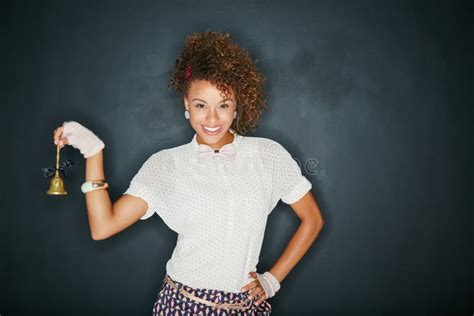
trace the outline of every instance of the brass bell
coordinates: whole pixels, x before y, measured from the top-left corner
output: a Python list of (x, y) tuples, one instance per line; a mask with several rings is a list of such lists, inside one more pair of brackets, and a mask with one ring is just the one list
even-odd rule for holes
[(64, 184), (63, 179), (59, 176), (59, 172), (60, 171), (56, 170), (54, 177), (51, 179), (49, 189), (47, 192), (47, 194), (52, 195), (67, 195), (67, 193), (64, 189)]
[(60, 147), (59, 145), (57, 146), (56, 163), (55, 176), (51, 179), (49, 189), (46, 193), (49, 195), (67, 195), (67, 193), (64, 189), (64, 183), (62, 178), (60, 177), (59, 172), (59, 156)]

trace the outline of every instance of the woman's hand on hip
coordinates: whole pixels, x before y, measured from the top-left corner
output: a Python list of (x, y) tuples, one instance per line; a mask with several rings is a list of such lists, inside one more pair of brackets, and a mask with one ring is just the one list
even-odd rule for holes
[(259, 298), (258, 299), (256, 303), (258, 305), (262, 303), (267, 297), (265, 291), (257, 277), (257, 273), (255, 272), (251, 272), (250, 271), (249, 276), (255, 279), (255, 280), (246, 285), (242, 288), (242, 292), (246, 292), (249, 291), (249, 297), (250, 301), (253, 297)]

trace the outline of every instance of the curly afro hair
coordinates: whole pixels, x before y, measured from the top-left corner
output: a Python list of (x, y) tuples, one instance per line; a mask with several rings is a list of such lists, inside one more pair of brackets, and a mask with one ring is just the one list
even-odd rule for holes
[(185, 46), (176, 60), (175, 67), (169, 83), (169, 87), (180, 92), (182, 96), (186, 96), (192, 80), (207, 80), (217, 87), (225, 98), (229, 98), (232, 90), (235, 94), (237, 105), (237, 115), (232, 124), (231, 128), (239, 134), (244, 135), (249, 131), (254, 131), (261, 116), (267, 105), (264, 93), (264, 78), (250, 57), (248, 52), (233, 42), (229, 33), (206, 30), (206, 32), (190, 34), (185, 41)]

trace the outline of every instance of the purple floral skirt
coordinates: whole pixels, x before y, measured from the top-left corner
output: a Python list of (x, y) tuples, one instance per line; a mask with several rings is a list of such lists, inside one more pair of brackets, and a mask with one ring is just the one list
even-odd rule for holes
[[(178, 315), (182, 316), (195, 315), (239, 315), (243, 316), (258, 315), (270, 315), (271, 311), (271, 305), (265, 300), (260, 305), (256, 305), (257, 299), (248, 300), (248, 293), (239, 293), (200, 288), (193, 288), (182, 283), (174, 280), (168, 275), (166, 275), (157, 299), (153, 307), (153, 315)], [(243, 303), (242, 308), (234, 309), (226, 308), (225, 305), (219, 307), (206, 305), (204, 302), (199, 302), (183, 294), (182, 289), (201, 299), (215, 303), (232, 304)], [(169, 283), (170, 281), (174, 286)]]

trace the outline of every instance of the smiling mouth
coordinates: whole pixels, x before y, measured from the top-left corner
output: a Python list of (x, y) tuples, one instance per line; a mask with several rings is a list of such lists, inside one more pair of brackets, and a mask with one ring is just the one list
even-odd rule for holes
[(202, 125), (202, 128), (205, 133), (209, 135), (215, 135), (219, 133), (221, 129), (221, 126), (211, 127), (206, 126)]

